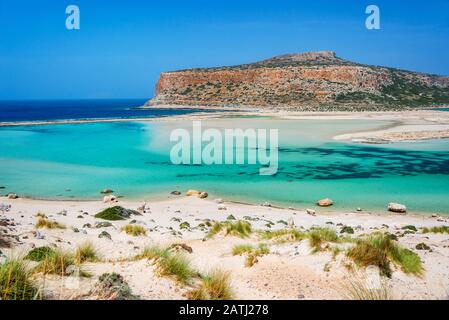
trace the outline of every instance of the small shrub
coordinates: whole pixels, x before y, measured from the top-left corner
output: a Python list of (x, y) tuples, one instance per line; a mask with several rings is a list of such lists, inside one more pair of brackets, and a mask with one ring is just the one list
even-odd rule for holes
[(108, 274), (110, 273), (105, 273), (101, 275), (93, 293), (101, 300), (138, 300), (140, 297), (133, 295), (129, 286), (124, 280), (122, 276), (116, 273)]
[(431, 250), (431, 249), (427, 244), (423, 243), (418, 243), (420, 244), (417, 244), (415, 248), (418, 250)]
[(340, 232), (341, 234), (345, 233), (350, 234), (354, 234), (354, 229), (352, 227), (348, 226), (344, 226), (341, 230)]
[(37, 222), (35, 226), (38, 229), (44, 228), (51, 229), (64, 229), (67, 228), (63, 225), (55, 221), (51, 221), (47, 219), (40, 217)]
[(51, 255), (55, 253), (55, 251), (51, 248), (47, 246), (42, 246), (44, 247), (38, 247), (31, 250), (28, 253), (25, 257), (25, 259), (37, 262), (41, 262), (47, 258)]
[(140, 215), (140, 213), (136, 211), (132, 210), (126, 209), (120, 206), (113, 206), (115, 207), (108, 208), (95, 215), (95, 217), (100, 219), (112, 221), (124, 220), (128, 218), (132, 215)]
[(40, 298), (39, 291), (31, 279), (31, 272), (22, 260), (14, 259), (10, 259), (0, 265), (0, 300), (35, 300)]
[(122, 227), (121, 231), (124, 231), (126, 234), (134, 236), (146, 236), (147, 234), (147, 230), (143, 227), (139, 225), (127, 225), (123, 227)]
[(179, 227), (182, 231), (184, 229), (188, 229), (190, 228), (190, 224), (187, 222), (182, 222), (179, 226)]

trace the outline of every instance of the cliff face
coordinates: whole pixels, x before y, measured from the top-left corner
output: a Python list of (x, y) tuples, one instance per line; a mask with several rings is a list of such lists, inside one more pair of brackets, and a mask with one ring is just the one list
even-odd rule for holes
[(195, 69), (162, 73), (157, 84), (155, 97), (146, 104), (151, 105), (169, 105), (234, 107), (245, 106), (307, 110), (331, 109), (340, 110), (367, 109), (399, 109), (428, 106), (449, 103), (449, 78), (394, 69), (356, 64), (337, 57), (334, 52), (325, 51), (279, 56), (256, 63), (237, 66), (202, 69)]

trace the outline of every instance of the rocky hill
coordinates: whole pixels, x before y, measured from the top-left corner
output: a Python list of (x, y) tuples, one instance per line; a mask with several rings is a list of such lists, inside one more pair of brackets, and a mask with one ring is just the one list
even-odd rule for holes
[(156, 87), (156, 95), (146, 105), (171, 105), (225, 107), (253, 107), (307, 110), (375, 110), (419, 108), (445, 104), (449, 104), (449, 78), (440, 76), (376, 66), (362, 65), (339, 58), (332, 51), (322, 51), (278, 56), (260, 62), (235, 66), (186, 70), (162, 73)]

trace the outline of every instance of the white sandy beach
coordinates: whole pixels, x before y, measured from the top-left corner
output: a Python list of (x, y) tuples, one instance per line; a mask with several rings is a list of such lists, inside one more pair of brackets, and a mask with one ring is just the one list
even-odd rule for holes
[[(244, 257), (231, 255), (233, 245), (262, 242), (255, 233), (249, 238), (226, 237), (222, 235), (203, 241), (207, 232), (195, 227), (206, 219), (224, 221), (230, 215), (242, 220), (250, 218), (253, 230), (274, 230), (287, 228), (285, 222), (294, 223), (295, 228), (307, 229), (313, 226), (331, 227), (338, 231), (341, 225), (354, 227), (355, 236), (380, 230), (398, 235), (400, 245), (419, 253), (425, 270), (423, 276), (407, 275), (395, 266), (392, 278), (388, 280), (388, 287), (395, 299), (441, 299), (447, 296), (449, 285), (449, 236), (445, 234), (424, 234), (420, 232), (404, 234), (403, 226), (413, 225), (417, 228), (448, 225), (448, 218), (389, 214), (376, 215), (358, 212), (331, 213), (325, 208), (313, 207), (317, 212), (316, 216), (309, 215), (305, 211), (257, 206), (225, 202), (226, 210), (219, 210), (214, 200), (180, 196), (178, 198), (146, 203), (148, 212), (132, 218), (149, 231), (147, 236), (134, 237), (121, 232), (120, 228), (130, 221), (112, 221), (112, 227), (103, 228), (87, 227), (101, 220), (94, 218), (95, 214), (105, 208), (116, 205), (135, 210), (144, 203), (121, 200), (116, 204), (106, 204), (101, 201), (48, 201), (0, 198), (0, 203), (11, 204), (11, 210), (0, 215), (7, 236), (13, 242), (10, 249), (0, 249), (9, 256), (19, 256), (36, 247), (49, 245), (74, 251), (77, 245), (89, 241), (100, 251), (102, 262), (85, 264), (85, 268), (92, 274), (92, 278), (80, 278), (54, 276), (38, 277), (38, 281), (45, 284), (46, 297), (52, 299), (81, 299), (89, 297), (88, 293), (95, 285), (97, 277), (106, 272), (118, 272), (128, 282), (133, 292), (144, 299), (184, 299), (189, 286), (177, 284), (173, 279), (157, 275), (152, 262), (147, 260), (133, 261), (132, 257), (140, 253), (145, 246), (183, 243), (192, 247), (193, 252), (187, 257), (197, 269), (204, 272), (218, 267), (230, 272), (233, 291), (236, 299), (345, 299), (344, 285), (355, 275), (364, 277), (364, 268), (347, 269), (350, 263), (343, 252), (334, 259), (331, 252), (312, 253), (307, 240), (283, 243), (269, 242), (270, 254), (258, 258), (259, 262), (252, 267), (244, 267)], [(49, 218), (65, 225), (66, 229), (40, 229), (37, 236), (35, 225), (39, 211)], [(424, 241), (432, 250), (417, 251), (414, 246)], [(100, 231), (107, 231), (111, 236), (111, 240), (98, 238)], [(180, 222), (189, 222), (190, 228), (180, 229)], [(274, 224), (270, 229), (266, 225), (268, 220)], [(80, 232), (74, 232), (72, 228), (78, 228)]]

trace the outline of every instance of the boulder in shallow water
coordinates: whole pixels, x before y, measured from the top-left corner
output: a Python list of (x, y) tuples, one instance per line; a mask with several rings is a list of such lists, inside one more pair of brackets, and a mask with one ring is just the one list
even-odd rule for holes
[(333, 200), (332, 200), (328, 198), (324, 199), (322, 199), (317, 202), (317, 205), (321, 207), (329, 207), (333, 205)]
[(103, 194), (109, 194), (115, 192), (112, 190), (107, 188), (105, 189), (104, 189), (100, 192)]
[(186, 194), (188, 196), (199, 196), (201, 192), (200, 191), (191, 189), (192, 190), (188, 190)]
[(19, 197), (17, 194), (13, 193), (9, 193), (7, 197), (9, 199), (18, 199)]
[(174, 195), (178, 196), (182, 194), (181, 193), (180, 191), (173, 191), (169, 194)]
[(406, 206), (401, 204), (395, 203), (389, 203), (388, 207), (388, 211), (392, 212), (405, 214), (407, 211), (407, 210)]

